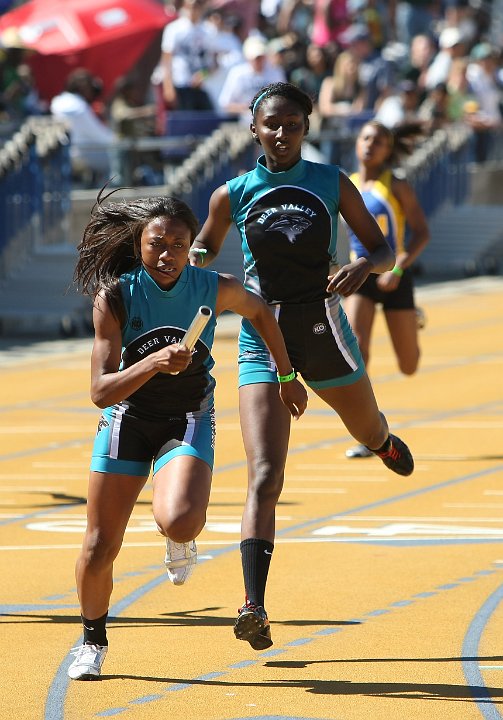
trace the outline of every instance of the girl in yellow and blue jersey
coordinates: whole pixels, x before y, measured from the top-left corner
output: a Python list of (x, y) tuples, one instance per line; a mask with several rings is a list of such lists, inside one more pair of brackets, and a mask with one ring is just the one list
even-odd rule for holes
[[(356, 292), (344, 300), (345, 311), (358, 341), (366, 366), (369, 362), (371, 334), (377, 305), (381, 304), (400, 371), (406, 375), (415, 374), (419, 363), (420, 351), (418, 340), (418, 312), (415, 306), (411, 266), (429, 241), (429, 232), (426, 218), (413, 189), (407, 181), (394, 175), (393, 167), (401, 156), (410, 152), (412, 138), (419, 134), (419, 126), (413, 124), (391, 129), (376, 121), (370, 121), (362, 127), (356, 141), (356, 155), (359, 169), (350, 178), (359, 190), (366, 206), (376, 220), (387, 241), (395, 253), (396, 260), (394, 268), (379, 275), (371, 274)], [(368, 251), (352, 229), (348, 227), (351, 261), (368, 256)], [(369, 453), (365, 446), (357, 445), (346, 452), (347, 457), (368, 457)], [(408, 243), (405, 243), (406, 227), (409, 231)]]

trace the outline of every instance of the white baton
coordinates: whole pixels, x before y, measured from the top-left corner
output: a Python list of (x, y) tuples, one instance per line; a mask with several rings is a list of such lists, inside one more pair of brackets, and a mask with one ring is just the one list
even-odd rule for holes
[[(201, 306), (195, 316), (185, 334), (179, 344), (184, 346), (188, 349), (192, 351), (204, 329), (212, 315), (212, 311), (210, 307), (206, 306)], [(178, 371), (171, 373), (172, 374), (178, 374)]]

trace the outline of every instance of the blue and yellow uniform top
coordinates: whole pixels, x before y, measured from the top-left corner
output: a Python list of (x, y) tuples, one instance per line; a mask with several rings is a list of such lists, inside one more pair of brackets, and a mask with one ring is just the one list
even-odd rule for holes
[[(405, 239), (405, 217), (400, 204), (392, 191), (392, 182), (393, 176), (391, 170), (386, 170), (375, 180), (371, 189), (361, 190), (359, 174), (355, 173), (349, 177), (360, 191), (366, 207), (376, 220), (386, 240), (396, 254), (403, 252)], [(348, 225), (348, 233), (352, 260), (361, 257), (366, 257), (370, 254)]]
[(175, 376), (159, 372), (120, 404), (124, 412), (146, 419), (166, 419), (173, 415), (181, 415), (212, 407), (215, 381), (211, 374), (214, 363), (211, 353), (216, 322), (215, 307), (218, 290), (218, 274), (213, 271), (205, 270), (187, 265), (174, 286), (168, 290), (161, 289), (144, 268), (140, 267), (120, 276), (120, 284), (126, 315), (122, 331), (122, 348), (121, 370), (165, 346), (180, 342), (201, 305), (209, 305), (213, 313), (194, 349), (192, 362), (186, 370)]
[(270, 172), (261, 157), (252, 171), (227, 181), (232, 217), (240, 233), (244, 259), (245, 287), (264, 298), (268, 303), (306, 303), (325, 298), (327, 281), (330, 266), (336, 264), (337, 222), (339, 207), (339, 170), (337, 166), (314, 163), (302, 159), (286, 172)]

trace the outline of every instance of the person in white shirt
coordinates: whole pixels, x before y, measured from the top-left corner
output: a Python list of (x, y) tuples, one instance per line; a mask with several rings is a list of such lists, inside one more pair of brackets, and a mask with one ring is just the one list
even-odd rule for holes
[(73, 172), (78, 176), (88, 175), (90, 184), (100, 184), (108, 181), (112, 175), (110, 149), (116, 138), (114, 131), (103, 123), (93, 109), (92, 104), (101, 94), (101, 81), (90, 73), (87, 69), (79, 68), (74, 71), (68, 76), (64, 91), (52, 99), (50, 106), (50, 111), (54, 118), (64, 122), (69, 129), (71, 145), (70, 152)]
[(213, 109), (211, 100), (203, 86), (205, 79), (215, 68), (214, 53), (214, 43), (212, 35), (203, 19), (205, 0), (184, 0), (179, 18), (167, 25), (163, 32), (161, 46), (162, 52), (163, 96), (166, 107), (179, 110), (209, 110)]
[(440, 83), (446, 83), (448, 78), (451, 65), (454, 58), (465, 56), (466, 46), (465, 39), (460, 30), (456, 27), (446, 27), (441, 32), (438, 40), (439, 46), (439, 50), (433, 59), (426, 72), (424, 82), (425, 88), (428, 91), (434, 88)]
[(266, 41), (259, 36), (252, 35), (246, 39), (243, 45), (243, 53), (245, 62), (230, 68), (218, 100), (219, 108), (222, 112), (239, 116), (245, 122), (249, 123), (249, 104), (256, 93), (263, 87), (272, 83), (286, 81), (285, 72), (280, 66), (272, 64), (268, 59), (268, 49)]
[(222, 10), (209, 10), (206, 15), (205, 24), (212, 38), (213, 50), (215, 58), (215, 70), (205, 79), (203, 87), (210, 97), (214, 108), (218, 108), (218, 98), (230, 68), (244, 62), (243, 51), (243, 42), (239, 36), (242, 20), (236, 16), (226, 16)]
[(388, 128), (395, 128), (406, 123), (417, 121), (417, 114), (419, 106), (419, 92), (416, 83), (411, 80), (403, 80), (398, 85), (396, 89), (392, 94), (385, 98), (379, 106), (375, 115), (375, 120), (381, 123)]
[(497, 79), (497, 57), (495, 49), (487, 42), (481, 42), (473, 47), (470, 53), (469, 63), (466, 70), (466, 77), (470, 88), (475, 100), (475, 106), (472, 112), (468, 111), (465, 114), (465, 120), (472, 128), (474, 132), (474, 153), (476, 162), (484, 162), (489, 158), (496, 129), (502, 127), (502, 116), (500, 106), (502, 96)]

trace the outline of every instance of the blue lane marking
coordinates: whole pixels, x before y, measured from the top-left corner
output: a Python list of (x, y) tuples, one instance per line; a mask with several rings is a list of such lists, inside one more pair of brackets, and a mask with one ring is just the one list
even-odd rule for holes
[[(16, 523), (23, 523), (30, 520), (40, 517), (42, 517), (47, 514), (47, 510), (42, 511), (38, 511), (11, 518), (7, 518), (0, 520), (0, 527), (10, 525)], [(67, 504), (56, 507), (51, 507), (50, 511), (51, 514), (60, 513), (76, 507), (79, 503), (70, 503), (72, 504)], [(82, 502), (82, 507), (84, 504)]]
[(163, 696), (160, 694), (154, 694), (156, 695), (143, 696), (145, 697), (138, 698), (131, 701), (130, 700), (131, 704), (143, 704), (153, 702), (162, 699)]
[(242, 718), (234, 718), (230, 720), (324, 720), (321, 718), (311, 718), (296, 716), (288, 716), (268, 715), (266, 716), (258, 716)]
[(259, 661), (261, 658), (265, 658), (274, 657), (278, 655), (284, 654), (287, 650), (275, 648), (277, 649), (268, 650), (264, 652), (259, 656)]
[(125, 708), (117, 708), (104, 711), (97, 713), (98, 718), (99, 717), (108, 717), (112, 716), (117, 715), (127, 710), (127, 708), (123, 707)]
[(313, 638), (301, 638), (285, 643), (285, 647), (292, 647), (304, 645), (309, 643), (313, 641)]
[(324, 720), (321, 718), (311, 718), (296, 716), (286, 716), (268, 715), (266, 716), (258, 716), (242, 718), (234, 718), (230, 720)]
[[(420, 495), (450, 486), (498, 472), (503, 469), (503, 464), (494, 468), (464, 475), (435, 485), (409, 492), (393, 497), (344, 511), (336, 515), (331, 514), (325, 518), (305, 522), (292, 528), (286, 528), (276, 534), (285, 535), (297, 530), (319, 524), (333, 518), (356, 513)], [(66, 660), (62, 662), (48, 691), (44, 716), (44, 720), (64, 720), (64, 702), (70, 680), (65, 673), (70, 661)], [(158, 578), (158, 583), (154, 584), (148, 583), (138, 589), (111, 608), (110, 615), (115, 616), (124, 611), (128, 606), (147, 593), (157, 584), (166, 580), (165, 576)], [(207, 554), (214, 558), (239, 549), (239, 543), (217, 549)], [(483, 570), (478, 573), (482, 576), (495, 572), (494, 570)], [(183, 688), (191, 686), (183, 684)], [(170, 691), (174, 690), (172, 685)]]
[(183, 690), (188, 688), (191, 687), (191, 683), (177, 683), (179, 684), (172, 685), (166, 688), (166, 692), (170, 692), (174, 691)]
[(215, 671), (217, 672), (212, 672), (202, 675), (196, 677), (194, 681), (206, 681), (214, 679), (222, 676), (226, 674), (225, 672), (221, 671)]
[[(333, 514), (333, 513), (322, 518), (312, 519), (279, 531), (276, 535), (284, 535), (305, 530), (310, 527), (330, 521), (334, 519), (371, 510), (393, 503), (411, 499), (434, 491), (440, 490), (465, 482), (477, 479), (503, 471), (503, 464), (464, 475), (429, 486), (408, 491), (401, 494), (386, 498)], [(446, 544), (449, 542), (443, 539), (442, 544)]]
[[(503, 470), (503, 464), (492, 468), (465, 475), (434, 485), (401, 494), (363, 505), (335, 514), (302, 523), (279, 531), (277, 535), (282, 536), (320, 524), (329, 520), (351, 514), (355, 514), (403, 500), (421, 495), (461, 483), (489, 475)], [(69, 682), (66, 672), (69, 661), (65, 659), (58, 669), (53, 682), (48, 691), (45, 709), (44, 720), (64, 720), (64, 702)], [(117, 616), (131, 604), (148, 592), (159, 583), (165, 581), (165, 576), (161, 576), (154, 584), (150, 583), (138, 588), (135, 592), (126, 597), (110, 610), (110, 616)], [(216, 550), (207, 554), (214, 558), (238, 549), (240, 544), (234, 544)], [(312, 445), (318, 447), (326, 446), (327, 440)], [(291, 454), (304, 451), (305, 448), (292, 449)], [(491, 574), (494, 570), (481, 571), (481, 574)], [(227, 466), (217, 470), (216, 472), (224, 472)], [(245, 465), (244, 461), (236, 465), (240, 467)], [(344, 437), (336, 442), (345, 442)], [(181, 687), (190, 687), (190, 683)], [(337, 444), (334, 440), (331, 444)], [(171, 685), (170, 691), (174, 689)]]
[[(232, 664), (222, 671), (218, 671), (199, 676), (190, 681), (167, 686), (165, 692), (175, 692), (188, 690), (198, 682), (203, 682), (227, 675), (232, 670), (239, 669), (260, 663), (266, 658), (279, 655), (288, 652), (288, 648), (293, 648), (311, 642), (321, 636), (328, 635), (329, 631), (336, 632), (340, 631), (344, 628), (328, 628), (313, 632), (312, 637), (298, 639), (285, 644), (283, 648), (274, 649), (261, 653), (257, 656), (257, 660), (250, 660)], [(396, 608), (412, 604), (411, 598), (391, 603), (387, 609), (375, 610), (366, 614), (367, 619), (388, 612), (393, 612)], [(116, 715), (126, 712), (128, 708), (109, 708), (108, 710), (100, 712), (99, 716)], [(493, 570), (479, 570), (474, 572), (473, 579), (479, 579), (497, 571)], [(144, 697), (129, 701), (129, 705), (136, 703), (149, 703), (148, 696)], [(432, 593), (425, 592), (421, 594), (424, 599), (437, 595), (439, 591)], [(480, 684), (477, 688), (473, 687), (473, 694), (477, 697), (481, 697)], [(162, 699), (163, 695), (151, 695), (152, 702)], [(487, 720), (496, 720), (492, 716), (488, 715)], [(366, 621), (359, 618), (358, 623), (363, 623)], [(344, 627), (350, 627), (349, 621)], [(293, 720), (287, 716), (286, 720)], [(445, 584), (447, 590), (449, 584)], [(412, 597), (418, 598), (418, 594)]]
[(415, 594), (413, 597), (418, 598), (426, 598), (437, 595), (438, 593), (435, 591), (425, 591), (427, 592), (423, 592)]
[[(501, 585), (485, 602), (472, 620), (465, 637), (462, 649), (463, 656), (477, 658), (479, 653), (479, 647), (482, 634), (491, 617), (503, 600), (503, 585)], [(478, 708), (486, 720), (501, 720), (501, 715), (495, 705), (485, 684), (477, 662), (475, 661), (463, 660), (462, 665), (464, 674)], [(481, 571), (477, 575), (487, 574)]]
[(240, 661), (235, 663), (228, 666), (231, 669), (241, 669), (253, 665), (257, 664), (257, 660), (243, 660), (245, 661)]
[(42, 604), (30, 604), (0, 605), (0, 615), (5, 614), (21, 614), (32, 611), (48, 611), (64, 609), (80, 609), (79, 605), (74, 603), (62, 605), (60, 604)]

